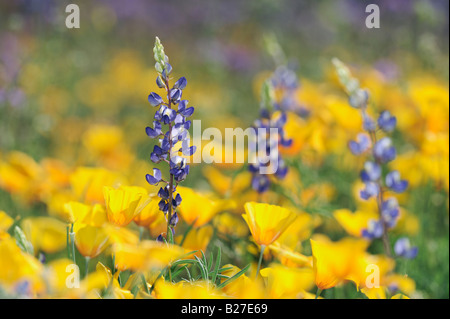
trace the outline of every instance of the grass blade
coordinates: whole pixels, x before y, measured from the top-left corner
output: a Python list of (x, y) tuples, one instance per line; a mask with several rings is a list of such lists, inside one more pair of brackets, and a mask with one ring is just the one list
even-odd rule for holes
[(219, 274), (219, 269), (221, 261), (221, 248), (219, 245), (218, 249), (218, 253), (217, 254), (215, 266), (211, 279), (213, 283), (215, 283), (217, 278), (218, 272)]
[(250, 265), (249, 263), (248, 265), (241, 270), (233, 276), (228, 279), (217, 286), (220, 289), (224, 287), (233, 281), (237, 279), (242, 275), (249, 269)]

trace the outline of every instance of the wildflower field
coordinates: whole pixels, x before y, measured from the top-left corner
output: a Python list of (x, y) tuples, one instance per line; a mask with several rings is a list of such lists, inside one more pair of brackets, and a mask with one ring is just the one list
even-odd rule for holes
[(0, 298), (238, 299), (449, 299), (449, 2), (445, 0), (358, 0), (314, 1), (302, 0), (218, 1), (102, 0), (94, 1), (17, 0), (0, 2)]

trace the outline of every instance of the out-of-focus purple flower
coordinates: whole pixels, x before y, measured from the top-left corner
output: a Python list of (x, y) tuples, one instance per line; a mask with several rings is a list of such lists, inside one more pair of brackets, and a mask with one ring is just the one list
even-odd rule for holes
[(397, 122), (397, 121), (396, 117), (392, 116), (390, 112), (388, 111), (383, 111), (380, 115), (378, 119), (378, 125), (383, 131), (388, 133), (391, 132), (395, 129)]
[(386, 176), (386, 186), (390, 188), (392, 190), (397, 193), (401, 193), (405, 191), (407, 189), (408, 185), (408, 181), (404, 180), (401, 179), (400, 174), (397, 170), (396, 170), (389, 172)]
[(364, 189), (360, 191), (360, 195), (362, 199), (367, 200), (373, 197), (379, 196), (378, 195), (380, 191), (379, 186), (377, 183), (373, 182), (367, 182)]
[(383, 202), (381, 208), (381, 214), (384, 221), (387, 226), (387, 227), (391, 228), (395, 226), (397, 222), (399, 215), (400, 210), (398, 202), (396, 198), (395, 197), (391, 197)]
[(364, 182), (370, 182), (370, 181), (374, 182), (378, 180), (381, 176), (382, 170), (380, 165), (376, 163), (371, 161), (367, 161), (364, 165), (364, 170), (361, 171), (361, 180)]
[(367, 105), (367, 103), (369, 98), (369, 94), (367, 90), (361, 89), (359, 89), (349, 97), (349, 103), (353, 108), (360, 109), (364, 109)]
[(370, 117), (371, 116), (365, 115), (363, 119), (363, 129), (368, 132), (372, 132), (376, 131), (376, 125), (375, 121)]
[(410, 240), (406, 237), (402, 237), (395, 242), (394, 249), (395, 253), (397, 256), (409, 259), (415, 259), (418, 253), (418, 247), (414, 246), (411, 246)]
[(370, 219), (368, 222), (368, 227), (362, 230), (362, 236), (365, 238), (370, 239), (379, 238), (382, 236), (383, 232), (383, 226), (382, 222), (378, 220)]
[(374, 155), (377, 159), (384, 163), (394, 160), (396, 156), (396, 150), (394, 146), (392, 145), (392, 141), (389, 137), (385, 137), (381, 139), (375, 144), (373, 149)]
[(356, 141), (350, 141), (348, 145), (351, 152), (355, 155), (359, 155), (365, 152), (370, 148), (371, 144), (371, 143), (370, 139), (368, 135), (363, 133), (357, 134)]
[[(270, 181), (268, 177), (269, 176), (258, 174), (257, 174), (253, 176), (251, 184), (252, 184), (252, 188), (255, 190), (259, 193), (263, 193), (267, 191), (269, 189), (270, 185)], [(254, 171), (256, 172), (259, 170), (257, 169)]]

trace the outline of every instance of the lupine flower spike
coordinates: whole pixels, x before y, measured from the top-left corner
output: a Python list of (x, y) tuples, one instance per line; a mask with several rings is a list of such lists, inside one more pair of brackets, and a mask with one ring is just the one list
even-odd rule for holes
[[(397, 154), (396, 150), (390, 137), (384, 136), (380, 138), (379, 135), (394, 132), (397, 122), (396, 118), (388, 111), (382, 111), (379, 115), (378, 120), (374, 121), (368, 112), (369, 92), (365, 89), (360, 88), (359, 81), (351, 76), (349, 69), (339, 59), (333, 59), (339, 79), (349, 96), (349, 104), (360, 111), (362, 117), (364, 133), (358, 134), (356, 141), (349, 141), (349, 149), (355, 155), (359, 156), (371, 152), (371, 157), (366, 162), (360, 176), (365, 186), (360, 192), (360, 197), (364, 200), (376, 198), (379, 215), (379, 220), (369, 220), (367, 227), (362, 232), (362, 236), (369, 239), (382, 238), (387, 255), (391, 257), (391, 250), (388, 235), (388, 230), (396, 225), (399, 215), (400, 208), (397, 199), (393, 197), (386, 198), (385, 191), (388, 189), (395, 193), (403, 193), (408, 188), (408, 181), (402, 179), (399, 172), (395, 170), (389, 172), (383, 177), (383, 166), (395, 159)], [(417, 247), (411, 247), (408, 238), (397, 241), (395, 245), (395, 253), (406, 258), (414, 258), (417, 254)]]
[[(154, 163), (166, 162), (168, 165), (169, 181), (163, 180), (163, 174), (158, 168), (154, 168), (152, 174), (147, 174), (146, 179), (149, 184), (154, 185), (165, 184), (159, 189), (158, 196), (160, 197), (159, 208), (165, 215), (167, 223), (166, 241), (173, 243), (174, 229), (178, 221), (178, 217), (176, 209), (182, 202), (180, 194), (175, 192), (177, 185), (185, 179), (189, 173), (189, 166), (185, 157), (180, 155), (189, 156), (194, 154), (196, 150), (196, 146), (189, 146), (190, 143), (188, 131), (192, 122), (188, 118), (193, 115), (194, 107), (188, 107), (188, 100), (182, 100), (183, 89), (187, 86), (187, 81), (185, 77), (179, 78), (170, 88), (170, 75), (172, 71), (172, 67), (169, 63), (169, 58), (165, 55), (164, 48), (157, 36), (153, 50), (156, 63), (155, 68), (158, 73), (156, 81), (158, 87), (165, 90), (166, 100), (155, 92), (151, 92), (148, 97), (150, 105), (158, 108), (154, 116), (154, 120), (151, 127), (147, 127), (145, 131), (150, 138), (157, 139), (159, 144), (155, 145), (153, 151), (150, 156), (151, 161)], [(158, 241), (163, 241), (163, 234), (158, 236)], [(180, 143), (182, 147), (179, 148)]]
[[(266, 155), (273, 161), (277, 161), (278, 165), (277, 169), (273, 175), (278, 179), (283, 179), (286, 175), (288, 171), (288, 168), (281, 156), (279, 150), (279, 146), (277, 143), (277, 147), (272, 147), (274, 142), (281, 144), (284, 147), (290, 147), (292, 143), (292, 139), (285, 139), (284, 128), (287, 118), (286, 112), (283, 110), (279, 110), (278, 112), (274, 112), (274, 108), (273, 87), (270, 81), (266, 81), (262, 89), (260, 118), (254, 122), (255, 131), (258, 132), (257, 141), (253, 144), (257, 147), (266, 146)], [(252, 175), (252, 188), (259, 193), (264, 193), (270, 188), (271, 182), (269, 174), (262, 174), (260, 168), (263, 166), (267, 166), (272, 161), (263, 161), (257, 156), (256, 163), (249, 164), (248, 168)], [(275, 137), (270, 134), (263, 136), (259, 133), (259, 128), (265, 129), (267, 133), (272, 131), (270, 129), (276, 129), (277, 133)], [(254, 152), (259, 154), (260, 151), (255, 149)]]

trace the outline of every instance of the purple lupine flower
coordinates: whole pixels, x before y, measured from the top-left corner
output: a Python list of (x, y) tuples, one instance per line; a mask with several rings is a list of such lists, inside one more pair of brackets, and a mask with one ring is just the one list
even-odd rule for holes
[(361, 89), (357, 89), (349, 98), (349, 103), (353, 108), (360, 109), (364, 109), (367, 105), (368, 100), (369, 98), (369, 94), (367, 90)]
[(387, 188), (388, 187), (392, 190), (397, 193), (402, 193), (407, 189), (408, 185), (409, 184), (407, 180), (402, 180), (400, 176), (400, 174), (397, 170), (393, 170), (395, 171), (392, 171), (387, 174), (385, 180)]
[(387, 227), (391, 228), (395, 226), (397, 222), (399, 216), (400, 210), (398, 202), (396, 198), (395, 197), (391, 197), (383, 202), (381, 206), (381, 214), (384, 221), (387, 226)]
[(177, 80), (173, 87), (177, 89), (183, 90), (186, 86), (187, 85), (187, 81), (185, 77), (182, 77), (178, 80)]
[(376, 131), (376, 125), (375, 121), (370, 117), (371, 116), (365, 115), (363, 119), (363, 129), (368, 132), (372, 132)]
[(157, 238), (156, 241), (162, 243), (164, 242), (164, 239), (161, 233)]
[(396, 127), (397, 121), (396, 117), (392, 116), (390, 112), (388, 111), (385, 111), (381, 112), (377, 122), (380, 129), (381, 129), (385, 132), (389, 133), (393, 131), (394, 131), (395, 127)]
[(273, 100), (273, 88), (270, 81), (266, 81), (263, 87), (261, 106), (261, 117), (254, 121), (253, 128), (258, 132), (260, 128), (270, 132), (272, 128), (276, 129), (276, 137), (266, 134), (259, 134), (254, 137), (253, 143), (249, 143), (249, 147), (252, 152), (260, 154), (264, 152), (265, 158), (261, 160), (257, 155), (255, 163), (249, 164), (248, 169), (252, 174), (251, 187), (260, 194), (270, 189), (271, 179), (265, 174), (260, 171), (269, 165), (266, 162), (268, 156), (271, 160), (271, 163), (276, 162), (277, 168), (273, 175), (276, 179), (283, 180), (288, 172), (288, 168), (283, 159), (279, 153), (279, 149), (280, 145), (284, 147), (291, 147), (293, 140), (285, 137), (284, 126), (287, 121), (287, 115), (284, 109), (279, 110), (280, 113), (278, 117), (273, 116), (273, 112), (276, 108), (276, 104)]
[(172, 102), (172, 103), (177, 104), (181, 100), (182, 92), (182, 91), (183, 90), (174, 88), (170, 90), (170, 98)]
[(394, 250), (396, 255), (407, 259), (415, 259), (418, 253), (418, 247), (414, 246), (411, 246), (410, 240), (406, 237), (402, 237), (397, 240), (394, 246)]
[[(269, 189), (270, 185), (270, 181), (267, 175), (255, 174), (252, 178), (251, 184), (253, 189), (257, 191), (259, 193), (263, 193), (267, 191)], [(257, 172), (259, 171), (257, 170), (256, 170)]]
[(362, 170), (360, 175), (363, 182), (370, 182), (370, 181), (374, 182), (378, 180), (381, 176), (382, 170), (380, 165), (376, 163), (371, 161), (367, 161), (364, 165), (364, 170)]
[(364, 189), (360, 191), (360, 197), (365, 200), (367, 200), (373, 197), (375, 197), (379, 195), (380, 189), (378, 184), (374, 182), (367, 182), (366, 184), (365, 182), (365, 187)]
[(371, 143), (370, 139), (368, 135), (363, 133), (359, 133), (356, 138), (356, 141), (350, 141), (348, 145), (351, 152), (355, 155), (359, 155), (365, 152), (370, 148), (371, 144)]
[(171, 217), (169, 223), (170, 225), (175, 227), (177, 224), (179, 220), (177, 213), (175, 212)]
[[(164, 160), (169, 163), (170, 182), (163, 181), (161, 171), (155, 168), (153, 170), (153, 175), (147, 174), (146, 179), (149, 184), (156, 185), (162, 182), (167, 184), (158, 190), (158, 196), (160, 200), (158, 204), (160, 210), (165, 214), (169, 215), (167, 218), (168, 235), (172, 234), (172, 238), (175, 233), (174, 228), (178, 221), (178, 216), (175, 210), (181, 203), (182, 199), (180, 194), (176, 192), (176, 186), (188, 176), (189, 172), (189, 165), (186, 165), (186, 159), (179, 156), (174, 156), (174, 146), (181, 141), (183, 146), (179, 151), (188, 156), (193, 155), (196, 150), (195, 146), (189, 146), (188, 130), (192, 122), (185, 119), (190, 116), (195, 112), (193, 107), (186, 108), (188, 100), (181, 100), (182, 95), (182, 91), (187, 85), (187, 81), (185, 77), (179, 78), (171, 88), (169, 84), (169, 76), (172, 71), (172, 67), (169, 63), (169, 58), (165, 55), (163, 46), (157, 37), (153, 51), (156, 63), (155, 68), (158, 73), (156, 83), (159, 88), (166, 90), (167, 101), (165, 103), (161, 96), (154, 92), (149, 95), (148, 100), (152, 106), (159, 106), (159, 108), (155, 113), (154, 118), (153, 127), (147, 127), (146, 132), (149, 137), (158, 139), (159, 144), (154, 146), (150, 158), (154, 163), (158, 163)], [(157, 240), (162, 242), (163, 238), (161, 234)], [(178, 104), (178, 110), (174, 109), (173, 106)], [(166, 238), (170, 241), (170, 236)]]
[(163, 103), (162, 97), (157, 94), (158, 93), (153, 92), (149, 94), (148, 98), (148, 102), (154, 107), (155, 107)]
[(160, 170), (156, 168), (153, 168), (153, 176), (149, 174), (146, 174), (146, 179), (148, 183), (152, 185), (156, 185), (160, 182), (162, 178), (162, 174)]
[(379, 238), (382, 236), (383, 232), (383, 226), (382, 222), (378, 220), (370, 219), (368, 222), (368, 227), (362, 230), (362, 233), (361, 233), (364, 238), (370, 239)]
[(373, 149), (374, 155), (377, 159), (384, 163), (389, 162), (395, 159), (396, 155), (396, 150), (394, 146), (392, 145), (392, 141), (389, 137), (385, 137), (376, 142)]
[(156, 121), (154, 121), (153, 124), (153, 128), (149, 127), (146, 127), (146, 133), (150, 138), (154, 138), (160, 135), (161, 135), (162, 131), (162, 126), (160, 122)]
[(166, 88), (165, 84), (162, 78), (160, 77), (162, 76), (158, 76), (156, 80), (157, 86), (160, 88)]

